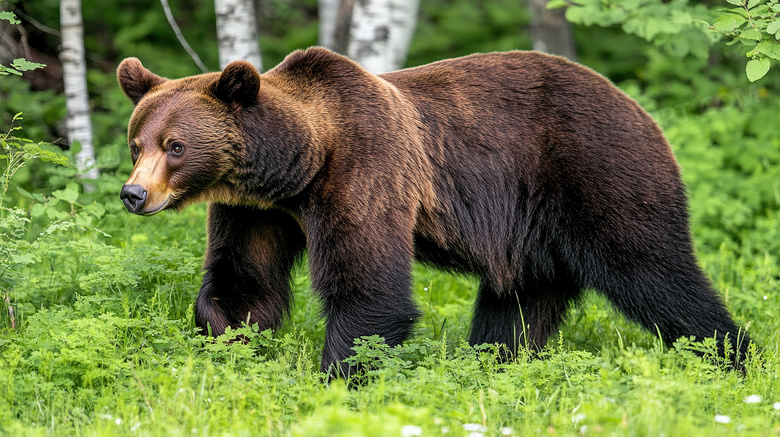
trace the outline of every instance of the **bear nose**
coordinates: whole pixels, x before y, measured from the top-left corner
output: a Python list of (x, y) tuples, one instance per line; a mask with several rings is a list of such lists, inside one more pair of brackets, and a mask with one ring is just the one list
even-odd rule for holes
[(133, 184), (129, 185), (124, 185), (120, 193), (120, 198), (123, 202), (129, 212), (136, 213), (143, 208), (144, 205), (147, 198), (147, 191), (140, 185)]

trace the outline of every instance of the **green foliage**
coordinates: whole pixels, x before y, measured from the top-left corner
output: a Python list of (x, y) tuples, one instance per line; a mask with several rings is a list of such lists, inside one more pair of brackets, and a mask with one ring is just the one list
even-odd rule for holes
[[(11, 67), (0, 65), (0, 76), (12, 74), (19, 76), (21, 76), (23, 71), (29, 71), (45, 67), (45, 65), (40, 63), (30, 62), (23, 58), (19, 58), (12, 61)], [(5, 20), (14, 25), (21, 23), (13, 12), (7, 11), (0, 11), (0, 20)]]
[(769, 70), (772, 60), (780, 60), (780, 17), (780, 3), (776, 0), (761, 1), (755, 0), (726, 0), (731, 4), (739, 7), (721, 11), (720, 17), (713, 22), (711, 29), (726, 36), (732, 37), (734, 43), (738, 42), (748, 48), (746, 56), (752, 59), (746, 65), (747, 78), (752, 82), (762, 78)]
[(746, 77), (753, 82), (765, 76), (774, 60), (780, 59), (780, 18), (780, 5), (777, 0), (726, 0), (737, 7), (715, 11), (709, 9), (703, 4), (692, 4), (685, 0), (665, 2), (658, 0), (554, 0), (548, 3), (549, 8), (567, 7), (566, 16), (569, 21), (587, 26), (596, 24), (602, 26), (620, 25), (624, 32), (638, 36), (659, 46), (668, 54), (675, 57), (682, 57), (690, 53), (703, 59), (709, 55), (709, 46), (722, 35), (733, 38), (732, 43), (741, 43), (747, 57), (751, 58), (746, 65)]
[[(34, 143), (28, 139), (19, 137), (15, 135), (21, 128), (12, 124), (7, 132), (0, 134), (0, 161), (3, 165), (4, 170), (0, 178), (0, 282), (5, 290), (12, 290), (19, 281), (19, 273), (15, 271), (18, 267), (33, 264), (36, 260), (35, 250), (40, 246), (45, 239), (58, 231), (65, 230), (75, 224), (68, 221), (52, 223), (30, 243), (24, 239), (28, 225), (31, 221), (25, 211), (17, 207), (9, 208), (4, 205), (12, 177), (32, 160), (37, 159), (54, 163), (60, 165), (68, 165), (67, 158), (42, 147), (43, 143)], [(46, 199), (42, 196), (29, 195), (42, 203), (38, 204), (46, 205)], [(13, 122), (21, 119), (21, 112), (14, 117)]]

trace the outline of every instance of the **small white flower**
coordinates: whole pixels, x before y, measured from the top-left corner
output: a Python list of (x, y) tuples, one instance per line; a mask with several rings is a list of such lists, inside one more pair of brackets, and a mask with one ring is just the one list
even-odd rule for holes
[(768, 298), (768, 296), (764, 295), (763, 298), (765, 300), (769, 299)]
[(778, 410), (780, 410), (780, 402), (777, 402), (773, 403), (773, 409)]
[(585, 414), (581, 413), (579, 413), (572, 416), (572, 422), (575, 424), (581, 421), (586, 418)]
[(501, 428), (501, 434), (507, 436), (513, 435), (512, 434), (512, 429), (509, 427), (505, 427)]
[(171, 367), (170, 369), (172, 373), (178, 372), (177, 371), (178, 369), (174, 367)]
[(750, 404), (759, 403), (762, 401), (762, 397), (759, 395), (752, 395), (745, 397), (743, 400), (744, 402)]
[(583, 425), (579, 430), (580, 434), (585, 434), (588, 428), (587, 425)]
[(117, 425), (121, 425), (123, 422), (121, 418), (116, 418), (115, 420), (115, 424)]
[(444, 434), (449, 433), (450, 429), (448, 426), (442, 426), (441, 431)]
[(418, 436), (422, 435), (422, 431), (421, 427), (413, 425), (406, 425), (401, 428), (401, 433), (402, 437), (409, 437)]
[(428, 291), (430, 289), (428, 287), (424, 287), (424, 291)]
[(466, 431), (482, 432), (486, 432), (487, 428), (486, 427), (479, 424), (464, 424), (462, 428)]
[(716, 422), (725, 424), (730, 423), (731, 420), (729, 416), (721, 415), (715, 415), (714, 419)]

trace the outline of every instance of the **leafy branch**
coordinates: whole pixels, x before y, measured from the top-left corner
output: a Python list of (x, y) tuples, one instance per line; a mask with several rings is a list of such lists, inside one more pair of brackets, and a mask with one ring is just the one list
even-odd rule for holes
[[(6, 66), (0, 65), (0, 75), (7, 75), (11, 74), (21, 76), (25, 71), (29, 71), (45, 67), (45, 64), (38, 63), (29, 61), (23, 58), (18, 58), (13, 60), (10, 66)], [(0, 11), (0, 20), (4, 20), (13, 25), (17, 25), (21, 23), (13, 12), (9, 11)]]
[(721, 10), (721, 15), (712, 24), (709, 29), (722, 35), (733, 38), (729, 44), (741, 43), (748, 48), (746, 56), (750, 58), (746, 66), (746, 72), (748, 79), (752, 82), (764, 77), (770, 69), (772, 60), (780, 60), (780, 20), (778, 16), (780, 12), (780, 5), (777, 0), (769, 0), (765, 2), (758, 0), (725, 0), (731, 4), (739, 7)]
[(753, 82), (765, 76), (769, 70), (773, 61), (780, 60), (780, 7), (779, 0), (726, 0), (726, 2), (737, 7), (712, 10), (703, 5), (690, 3), (686, 0), (676, 0), (665, 2), (658, 0), (550, 0), (548, 8), (566, 7), (566, 19), (575, 24), (607, 26), (620, 25), (626, 33), (636, 35), (661, 48), (671, 55), (681, 58), (689, 53), (701, 57), (706, 57), (712, 44), (724, 37), (732, 38), (728, 45), (739, 43), (745, 46), (746, 56), (751, 59), (746, 64), (746, 77)]

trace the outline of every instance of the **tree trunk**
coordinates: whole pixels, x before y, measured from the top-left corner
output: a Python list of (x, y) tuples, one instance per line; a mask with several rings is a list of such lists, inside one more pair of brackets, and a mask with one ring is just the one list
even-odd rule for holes
[(258, 39), (258, 28), (254, 0), (215, 0), (215, 8), (217, 20), (217, 32), (220, 68), (224, 69), (230, 62), (237, 60), (244, 60), (253, 64), (258, 71), (262, 71), (262, 61)]
[(318, 0), (319, 32), (318, 45), (334, 50), (334, 39), (336, 31), (338, 12), (340, 4), (340, 0)]
[(63, 66), (64, 87), (66, 99), (67, 116), (66, 125), (69, 145), (79, 142), (82, 148), (76, 155), (76, 166), (81, 176), (91, 179), (97, 178), (99, 173), (95, 165), (95, 155), (92, 142), (92, 132), (86, 78), (86, 66), (84, 49), (83, 30), (80, 0), (60, 0), (62, 47), (61, 58)]
[[(403, 67), (414, 30), (419, 6), (419, 0), (341, 0), (336, 14), (334, 25), (325, 24), (323, 32), (333, 31), (332, 49), (348, 56), (370, 71), (377, 74), (395, 70)], [(321, 20), (330, 19), (328, 14), (321, 14)]]
[(349, 43), (347, 49), (347, 55), (359, 63), (370, 72), (378, 74), (393, 70), (393, 63), (394, 59), (390, 44), (390, 34), (392, 25), (390, 0), (359, 0), (354, 3), (352, 12)]
[(577, 55), (571, 25), (565, 18), (565, 8), (553, 9), (548, 9), (546, 6), (549, 0), (528, 0), (532, 19), (531, 28), (532, 45), (534, 50), (562, 56), (572, 61), (577, 61)]
[(393, 61), (392, 70), (403, 68), (406, 62), (409, 47), (416, 27), (417, 17), (419, 9), (419, 0), (391, 0), (391, 9), (392, 26), (390, 37), (390, 45), (393, 52)]

